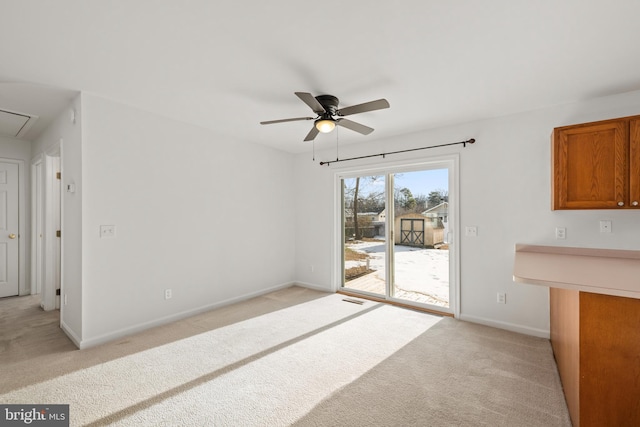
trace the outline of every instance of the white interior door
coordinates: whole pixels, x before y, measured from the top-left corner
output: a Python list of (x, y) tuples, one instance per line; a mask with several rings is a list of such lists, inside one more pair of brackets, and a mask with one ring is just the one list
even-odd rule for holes
[(0, 162), (0, 297), (14, 296), (19, 294), (19, 182), (18, 165), (14, 163)]
[(53, 310), (60, 307), (60, 300), (57, 294), (57, 290), (61, 288), (60, 275), (60, 261), (61, 257), (60, 252), (61, 238), (56, 234), (60, 228), (60, 180), (56, 177), (60, 169), (60, 156), (47, 154), (44, 158), (45, 160), (44, 181), (44, 204), (43, 251), (43, 263), (42, 286), (41, 305), (45, 311)]
[(60, 170), (60, 157), (54, 157), (53, 159), (54, 171), (56, 171), (56, 176), (53, 180), (52, 191), (53, 195), (52, 200), (52, 209), (53, 223), (56, 233), (56, 237), (53, 241), (53, 252), (52, 256), (53, 262), (53, 280), (55, 292), (55, 308), (60, 310), (61, 304), (61, 298), (60, 294), (61, 284), (61, 237), (57, 233), (57, 231), (61, 230), (61, 180), (58, 173)]
[(31, 294), (41, 294), (44, 274), (44, 241), (43, 237), (44, 229), (44, 210), (43, 187), (43, 170), (44, 168), (42, 160), (39, 160), (32, 165), (32, 196), (31, 200), (32, 216), (32, 232), (31, 281)]

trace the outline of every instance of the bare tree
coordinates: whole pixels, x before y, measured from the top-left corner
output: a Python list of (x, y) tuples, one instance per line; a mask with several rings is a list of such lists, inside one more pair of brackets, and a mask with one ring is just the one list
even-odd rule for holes
[(359, 229), (358, 220), (358, 197), (359, 193), (360, 177), (357, 177), (356, 179), (354, 195), (353, 204), (353, 215), (354, 229), (355, 239), (359, 241), (362, 237)]
[[(363, 177), (348, 178), (343, 180), (344, 190), (345, 223), (345, 228), (353, 226), (353, 237), (357, 240), (361, 240), (367, 228), (371, 228), (371, 224), (372, 218), (369, 216), (365, 218), (362, 213), (380, 213), (384, 208), (385, 203), (384, 198), (385, 192), (379, 189), (380, 181), (384, 176), (365, 176)], [(347, 237), (351, 238), (351, 234)]]
[(426, 210), (428, 206), (428, 197), (423, 194), (417, 194), (419, 195), (414, 195), (414, 198), (416, 202), (416, 206), (414, 211), (417, 213), (420, 213)]

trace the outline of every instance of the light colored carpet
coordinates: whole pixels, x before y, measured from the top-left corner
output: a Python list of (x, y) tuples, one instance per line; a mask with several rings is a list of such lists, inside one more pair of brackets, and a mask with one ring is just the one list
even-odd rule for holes
[[(0, 388), (0, 403), (70, 403), (72, 425), (165, 426), (188, 426), (197, 425), (230, 426), (338, 425), (343, 426), (375, 425), (466, 426), (570, 426), (558, 376), (548, 341), (368, 301), (361, 305), (344, 302), (344, 296), (293, 288), (192, 318), (186, 324), (200, 328), (179, 337), (185, 326), (158, 328), (172, 338), (153, 346), (136, 346), (132, 343), (158, 339), (158, 332), (152, 331), (94, 349), (58, 353), (66, 365), (78, 362), (76, 369), (58, 369), (58, 374), (45, 376), (40, 382), (32, 378), (22, 385), (15, 378)], [(2, 378), (17, 376), (18, 372), (5, 371)]]

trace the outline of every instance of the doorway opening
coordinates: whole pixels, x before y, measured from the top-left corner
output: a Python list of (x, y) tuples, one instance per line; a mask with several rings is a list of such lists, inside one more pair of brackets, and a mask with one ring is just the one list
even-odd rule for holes
[(339, 264), (338, 282), (341, 291), (412, 306), (444, 314), (457, 315), (459, 311), (457, 281), (457, 255), (453, 238), (457, 233), (457, 157), (414, 165), (389, 167), (383, 169), (336, 174), (339, 187), (339, 217), (337, 231), (339, 246)]

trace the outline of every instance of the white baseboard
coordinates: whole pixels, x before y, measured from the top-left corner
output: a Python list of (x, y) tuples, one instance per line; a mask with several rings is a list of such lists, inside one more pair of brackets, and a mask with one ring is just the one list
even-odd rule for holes
[(76, 341), (72, 338), (76, 344), (80, 349), (84, 349), (102, 344), (127, 336), (155, 327), (173, 322), (205, 312), (263, 295), (272, 292), (290, 287), (298, 284), (294, 282), (290, 282), (264, 289), (225, 300), (209, 304), (193, 309), (188, 310), (136, 325), (111, 332), (92, 338)]
[(550, 331), (541, 329), (533, 328), (525, 326), (504, 322), (494, 320), (476, 316), (462, 314), (457, 318), (461, 320), (507, 330), (541, 338), (550, 339)]
[(63, 331), (76, 346), (76, 347), (81, 348), (81, 343), (82, 341), (70, 327), (62, 320), (61, 319), (60, 326)]
[(328, 286), (324, 286), (313, 284), (310, 283), (297, 281), (293, 284), (302, 287), (324, 292), (333, 292), (333, 290)]

